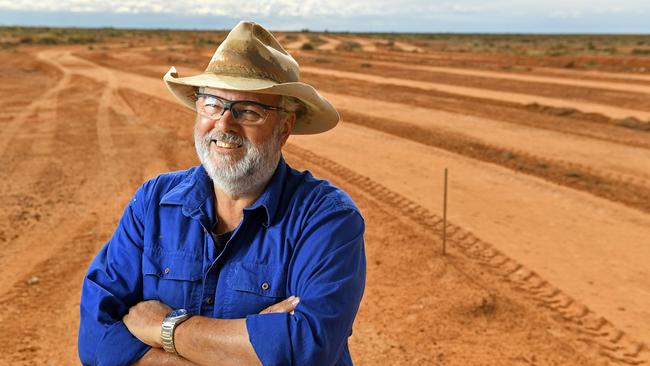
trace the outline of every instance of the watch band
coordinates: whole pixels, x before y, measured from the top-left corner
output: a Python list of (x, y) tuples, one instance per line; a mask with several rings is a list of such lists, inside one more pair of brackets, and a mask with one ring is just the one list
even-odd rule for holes
[(172, 311), (167, 314), (162, 323), (161, 332), (161, 345), (165, 351), (174, 354), (178, 354), (175, 347), (174, 338), (174, 332), (177, 326), (191, 317), (191, 315), (184, 309), (178, 309)]

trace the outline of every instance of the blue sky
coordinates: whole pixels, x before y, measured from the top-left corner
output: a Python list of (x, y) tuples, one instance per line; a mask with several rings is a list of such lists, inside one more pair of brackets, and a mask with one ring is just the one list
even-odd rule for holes
[(422, 0), (271, 0), (246, 1), (226, 0), (177, 0), (173, 1), (151, 0), (96, 1), (82, 0), (0, 0), (0, 25), (104, 27), (205, 29), (228, 29), (243, 19), (256, 21), (273, 30), (298, 30), (306, 28), (312, 30), (386, 32), (476, 32), (499, 33), (637, 33), (650, 34), (650, 0), (542, 0), (496, 0), (490, 1), (468, 0), (446, 1)]

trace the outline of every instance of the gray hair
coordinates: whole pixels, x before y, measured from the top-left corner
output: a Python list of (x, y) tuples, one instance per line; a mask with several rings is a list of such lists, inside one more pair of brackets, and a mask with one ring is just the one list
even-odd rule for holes
[[(279, 106), (289, 112), (296, 112), (296, 118), (301, 117), (305, 113), (307, 109), (303, 102), (294, 97), (283, 95)], [(284, 112), (285, 115), (288, 112)]]

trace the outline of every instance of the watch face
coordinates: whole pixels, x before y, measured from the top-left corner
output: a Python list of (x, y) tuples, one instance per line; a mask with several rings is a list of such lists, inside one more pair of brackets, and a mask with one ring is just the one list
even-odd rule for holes
[(176, 309), (178, 310), (174, 310), (167, 314), (168, 319), (169, 318), (172, 318), (184, 316), (188, 314), (187, 310), (185, 309)]

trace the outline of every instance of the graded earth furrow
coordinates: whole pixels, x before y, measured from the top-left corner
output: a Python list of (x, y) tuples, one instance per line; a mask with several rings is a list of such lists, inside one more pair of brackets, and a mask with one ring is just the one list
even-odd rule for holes
[(478, 140), (464, 136), (458, 133), (451, 133), (442, 129), (426, 128), (413, 124), (378, 118), (369, 119), (367, 116), (342, 109), (341, 114), (345, 122), (352, 123), (427, 145), (443, 149), (475, 159), (500, 165), (520, 173), (530, 174), (552, 182), (590, 193), (594, 195), (622, 203), (631, 207), (650, 213), (650, 181), (644, 178), (601, 171), (585, 164), (572, 163), (564, 160), (546, 158), (539, 155), (533, 155), (522, 150), (516, 150), (496, 145), (487, 144)]
[(613, 118), (624, 118), (633, 117), (638, 118), (644, 121), (650, 120), (650, 111), (616, 107), (599, 103), (586, 102), (581, 100), (570, 100), (519, 93), (490, 90), (473, 87), (458, 86), (432, 82), (420, 81), (378, 76), (356, 72), (341, 71), (317, 67), (303, 67), (301, 71), (324, 75), (330, 75), (347, 79), (365, 81), (380, 84), (389, 84), (401, 86), (406, 86), (421, 89), (424, 91), (436, 91), (482, 98), (513, 102), (525, 105), (534, 103), (561, 108), (575, 108), (583, 112), (598, 113)]
[[(304, 80), (327, 92), (347, 95), (374, 100), (445, 111), (457, 114), (471, 116), (549, 130), (637, 147), (650, 149), (650, 128), (650, 124), (629, 119), (621, 120), (612, 119), (602, 115), (584, 113), (572, 108), (555, 108), (536, 104), (522, 105), (516, 103), (492, 100), (440, 92), (431, 92), (424, 96), (419, 89), (408, 87), (355, 81), (351, 82), (347, 79), (307, 73), (303, 73)], [(157, 68), (156, 75), (162, 71)], [(346, 85), (344, 89), (339, 86)]]
[[(335, 93), (325, 92), (325, 96), (342, 110), (353, 111), (356, 115), (360, 115), (370, 123), (374, 120), (383, 121), (394, 129), (409, 130), (399, 125), (416, 126), (420, 130), (440, 130), (470, 138), (488, 145), (498, 146), (507, 151), (522, 151), (533, 156), (585, 166), (590, 166), (603, 174), (612, 174), (620, 176), (622, 180), (638, 179), (638, 183), (644, 184), (650, 180), (650, 172), (647, 168), (645, 162), (650, 161), (650, 150), (616, 144), (582, 137), (570, 136), (553, 131), (537, 129), (526, 126), (515, 125), (495, 120), (480, 118), (426, 108), (415, 107), (397, 103), (386, 102)], [(593, 158), (593, 151), (605, 151), (608, 153), (596, 159)], [(403, 112), (408, 109), (408, 114)]]
[[(364, 55), (356, 56), (337, 56), (332, 55), (325, 59), (328, 63), (338, 67), (345, 66), (348, 70), (350, 65), (357, 66), (364, 64), (365, 71), (373, 71), (372, 66), (381, 66), (391, 69), (422, 71), (430, 73), (443, 73), (457, 75), (473, 76), (489, 78), (500, 80), (512, 80), (573, 86), (613, 90), (625, 92), (650, 93), (650, 76), (641, 74), (611, 73), (560, 69), (540, 68), (524, 72), (505, 70), (501, 71), (464, 67), (420, 65), (412, 62), (394, 62), (377, 60), (369, 61)], [(322, 57), (312, 56), (306, 53), (301, 53), (303, 63), (307, 62), (307, 65), (316, 65), (324, 62)], [(382, 68), (385, 76), (393, 76), (390, 72), (384, 73), (388, 69)], [(406, 79), (419, 80), (415, 75)]]

